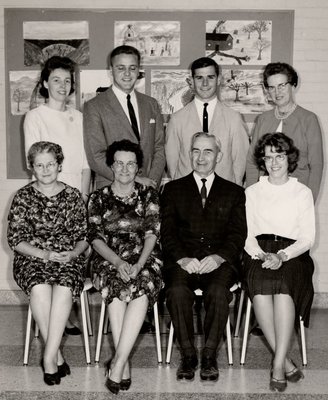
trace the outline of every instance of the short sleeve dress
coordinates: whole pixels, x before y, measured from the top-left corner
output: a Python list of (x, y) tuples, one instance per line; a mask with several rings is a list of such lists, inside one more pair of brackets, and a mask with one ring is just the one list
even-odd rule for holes
[(78, 190), (65, 184), (63, 190), (56, 195), (49, 198), (36, 189), (31, 182), (17, 192), (12, 202), (8, 217), (8, 229), (7, 236), (9, 245), (14, 251), (14, 259), (13, 272), (14, 278), (19, 287), (29, 296), (34, 285), (41, 284), (58, 285), (71, 288), (74, 300), (78, 297), (83, 288), (84, 280), (85, 261), (82, 255), (67, 263), (61, 263), (50, 261), (44, 262), (41, 258), (23, 255), (18, 253), (15, 248), (20, 242), (25, 241), (40, 249), (58, 252), (72, 250), (78, 241), (86, 240), (87, 228), (86, 208)]
[(103, 240), (111, 249), (124, 260), (132, 264), (136, 264), (144, 245), (145, 235), (154, 234), (158, 238), (155, 247), (144, 266), (137, 276), (135, 280), (125, 283), (120, 277), (116, 269), (112, 264), (101, 257), (98, 253), (94, 252), (92, 263), (93, 284), (100, 291), (104, 300), (108, 304), (115, 298), (128, 302), (146, 294), (149, 301), (149, 309), (153, 306), (163, 285), (161, 274), (162, 261), (159, 243), (160, 221), (158, 192), (154, 189), (135, 182), (135, 188), (131, 195), (122, 198), (114, 194), (110, 186), (99, 189), (90, 196), (88, 207), (88, 236), (90, 244), (96, 239)]

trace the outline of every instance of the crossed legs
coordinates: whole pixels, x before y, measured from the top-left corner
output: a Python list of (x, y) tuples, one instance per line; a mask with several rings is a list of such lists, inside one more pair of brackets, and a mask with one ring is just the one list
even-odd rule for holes
[(115, 350), (115, 355), (111, 363), (110, 379), (115, 382), (119, 382), (123, 379), (128, 379), (130, 375), (128, 359), (139, 333), (148, 309), (148, 299), (146, 295), (144, 295), (128, 303), (121, 301), (116, 298), (108, 305), (108, 310)]
[(291, 337), (293, 332), (295, 316), (295, 308), (293, 300), (289, 295), (281, 294), (276, 295), (255, 295), (253, 299), (253, 304), (256, 317), (259, 324), (274, 354), (273, 363), (273, 370), (272, 374), (274, 378), (280, 380), (285, 379), (285, 371), (290, 371), (295, 367), (287, 357), (287, 353), (289, 348)]
[(46, 373), (52, 374), (58, 371), (57, 365), (62, 365), (64, 361), (63, 357), (59, 348), (65, 327), (67, 321), (72, 307), (72, 291), (67, 287), (43, 284), (33, 286), (31, 292), (30, 301), (33, 317), (38, 325), (45, 344), (45, 348), (43, 357), (44, 369)]

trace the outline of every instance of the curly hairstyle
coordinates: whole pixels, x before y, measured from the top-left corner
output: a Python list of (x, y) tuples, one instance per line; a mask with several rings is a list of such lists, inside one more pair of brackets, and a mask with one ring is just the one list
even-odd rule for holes
[(298, 148), (294, 146), (294, 141), (283, 133), (279, 132), (274, 133), (268, 133), (262, 136), (258, 141), (255, 147), (254, 152), (254, 160), (260, 170), (264, 171), (267, 176), (268, 173), (263, 158), (265, 155), (265, 149), (268, 145), (272, 149), (277, 153), (284, 153), (287, 155), (288, 165), (288, 172), (291, 173), (296, 169), (299, 156), (299, 152)]
[(298, 83), (298, 75), (294, 68), (288, 64), (287, 63), (275, 62), (276, 63), (271, 63), (267, 64), (264, 70), (263, 75), (263, 81), (264, 85), (267, 89), (268, 85), (267, 81), (269, 77), (278, 74), (284, 74), (287, 78), (287, 80), (292, 86), (297, 87)]
[(38, 141), (40, 142), (35, 142), (29, 149), (27, 155), (28, 165), (29, 169), (33, 169), (35, 158), (38, 154), (43, 153), (52, 153), (54, 156), (59, 166), (61, 166), (63, 162), (64, 158), (63, 152), (61, 146), (55, 143), (46, 141)]
[(119, 151), (131, 152), (135, 154), (136, 156), (136, 160), (138, 168), (139, 170), (142, 166), (143, 162), (143, 153), (141, 148), (139, 144), (134, 143), (129, 140), (125, 139), (124, 139), (120, 141), (115, 141), (110, 145), (108, 147), (106, 153), (106, 162), (107, 166), (111, 167), (115, 161), (114, 157), (116, 152)]
[(49, 77), (52, 72), (57, 69), (62, 69), (70, 72), (71, 83), (71, 87), (69, 95), (71, 95), (74, 91), (74, 82), (75, 62), (70, 59), (71, 58), (58, 56), (53, 56), (47, 60), (41, 72), (39, 83), (40, 88), (39, 91), (41, 95), (45, 98), (49, 98), (49, 94), (48, 90), (44, 85), (44, 81), (48, 82)]

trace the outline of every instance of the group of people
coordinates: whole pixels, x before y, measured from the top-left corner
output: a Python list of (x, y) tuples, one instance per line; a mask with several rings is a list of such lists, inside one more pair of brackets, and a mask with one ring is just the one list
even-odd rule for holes
[[(53, 57), (48, 60), (41, 75), (41, 89), (47, 102), (26, 114), (24, 129), (28, 165), (35, 178), (15, 194), (9, 214), (8, 241), (14, 252), (14, 279), (29, 297), (32, 312), (45, 342), (42, 364), (45, 382), (50, 385), (57, 384), (71, 371), (59, 347), (72, 304), (82, 290), (87, 262), (91, 265), (93, 284), (107, 304), (116, 354), (106, 364), (106, 387), (114, 394), (131, 387), (130, 355), (148, 310), (152, 308), (163, 288), (181, 353), (181, 361), (177, 370), (177, 380), (193, 380), (198, 363), (198, 353), (194, 342), (193, 309), (196, 288), (202, 290), (205, 311), (203, 348), (200, 357), (200, 380), (218, 381), (217, 350), (228, 318), (232, 284), (242, 280), (253, 303), (257, 320), (273, 353), (269, 382), (271, 390), (284, 391), (288, 381), (295, 382), (303, 378), (303, 372), (287, 357), (296, 314), (308, 327), (313, 294), (312, 278), (314, 267), (309, 252), (315, 238), (314, 201), (318, 195), (323, 165), (321, 130), (316, 115), (295, 104), (294, 92), (298, 84), (297, 73), (291, 66), (283, 63), (271, 63), (265, 67), (263, 80), (267, 95), (275, 107), (261, 115), (256, 122), (251, 146), (241, 116), (219, 100), (220, 68), (212, 58), (202, 57), (191, 63), (191, 82), (194, 98), (187, 106), (173, 114), (164, 133), (163, 120), (156, 100), (133, 89), (139, 76), (140, 54), (135, 48), (126, 45), (115, 48), (110, 54), (109, 63), (113, 85), (86, 103), (82, 114), (67, 107), (65, 103), (74, 86), (73, 66), (67, 58)], [(165, 166), (171, 180), (159, 191)], [(90, 169), (95, 173), (95, 189), (91, 195)]]

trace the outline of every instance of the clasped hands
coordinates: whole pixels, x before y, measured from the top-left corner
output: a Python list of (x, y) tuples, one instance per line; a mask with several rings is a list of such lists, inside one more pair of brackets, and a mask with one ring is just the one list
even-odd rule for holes
[(69, 250), (71, 251), (64, 251), (60, 252), (50, 251), (45, 250), (43, 259), (46, 261), (50, 261), (62, 263), (66, 263), (71, 261), (77, 257), (78, 256), (75, 251)]
[(183, 269), (190, 274), (194, 273), (198, 274), (202, 274), (209, 273), (213, 271), (219, 267), (224, 261), (220, 256), (216, 255), (209, 255), (200, 260), (196, 258), (192, 258), (186, 257), (180, 259), (177, 262), (181, 267)]
[(284, 258), (283, 253), (275, 254), (277, 253), (262, 253), (257, 255), (258, 257), (262, 262), (262, 268), (267, 269), (276, 270), (280, 268), (284, 260)]
[(142, 267), (143, 266), (137, 263), (135, 264), (131, 264), (125, 261), (120, 260), (122, 261), (118, 263), (117, 262), (116, 268), (119, 273), (122, 280), (126, 283), (130, 281), (131, 279), (133, 280), (136, 278)]

